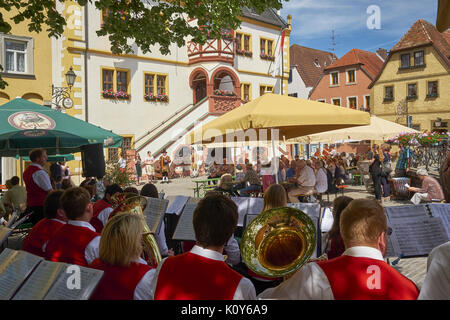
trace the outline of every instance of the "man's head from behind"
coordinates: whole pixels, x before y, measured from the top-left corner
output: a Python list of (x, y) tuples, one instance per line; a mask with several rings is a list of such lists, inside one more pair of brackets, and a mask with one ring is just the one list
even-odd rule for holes
[(346, 249), (357, 246), (367, 246), (379, 249), (384, 256), (387, 246), (387, 220), (384, 209), (377, 201), (366, 199), (355, 199), (349, 203), (347, 207), (343, 211), (340, 218), (340, 230)]
[(92, 205), (90, 201), (91, 197), (89, 193), (85, 188), (79, 187), (73, 187), (66, 190), (61, 197), (61, 205), (65, 213), (66, 217), (70, 220), (75, 220), (90, 221), (92, 217)]
[(105, 200), (110, 203), (111, 202), (111, 198), (118, 193), (123, 193), (123, 189), (117, 184), (113, 184), (107, 186), (104, 193), (104, 200)]
[(20, 178), (17, 176), (13, 176), (10, 180), (12, 186), (18, 185), (20, 181)]
[(44, 203), (44, 216), (48, 219), (54, 219), (56, 218), (64, 221), (67, 220), (67, 219), (61, 205), (61, 198), (64, 192), (64, 191), (60, 190), (57, 190), (50, 192), (47, 196)]
[(238, 209), (235, 203), (228, 197), (220, 193), (214, 192), (210, 192), (199, 202), (194, 212), (193, 223), (198, 246), (205, 248), (210, 247), (219, 247), (225, 245), (234, 232), (238, 219)]

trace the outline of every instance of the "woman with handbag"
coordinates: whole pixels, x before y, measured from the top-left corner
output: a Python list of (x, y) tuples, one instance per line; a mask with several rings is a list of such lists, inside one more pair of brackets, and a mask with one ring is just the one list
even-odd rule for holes
[(383, 190), (383, 194), (384, 200), (390, 200), (390, 183), (389, 181), (390, 175), (392, 171), (391, 159), (390, 150), (391, 149), (390, 145), (384, 144), (382, 147), (383, 156), (382, 165), (381, 182)]

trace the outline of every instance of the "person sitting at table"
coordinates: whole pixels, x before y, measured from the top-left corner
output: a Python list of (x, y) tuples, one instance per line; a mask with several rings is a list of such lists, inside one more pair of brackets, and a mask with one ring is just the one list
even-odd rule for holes
[(323, 166), (323, 161), (318, 159), (314, 161), (314, 166), (313, 164), (315, 171), (316, 183), (314, 188), (317, 193), (321, 194), (327, 191), (328, 189), (327, 173)]
[(295, 177), (296, 171), (296, 164), (295, 160), (292, 160), (289, 167), (286, 171), (286, 179), (288, 180), (294, 177)]
[(267, 188), (275, 182), (274, 175), (278, 173), (274, 171), (276, 170), (275, 169), (272, 165), (272, 160), (267, 163), (262, 165), (261, 168), (261, 176), (263, 192), (265, 192)]
[(239, 194), (234, 190), (233, 183), (233, 178), (231, 174), (226, 173), (222, 175), (218, 185), (214, 190), (219, 192), (224, 193), (230, 196), (239, 196)]
[(151, 298), (150, 293), (150, 286), (155, 270), (144, 261), (140, 256), (143, 250), (142, 244), (143, 224), (143, 217), (132, 213), (119, 213), (110, 219), (102, 232), (99, 248), (99, 257), (89, 264), (89, 268), (97, 269), (104, 271), (103, 277), (90, 298), (92, 300), (148, 300)]
[(193, 224), (195, 232), (196, 245), (188, 252), (162, 260), (158, 266), (150, 288), (153, 300), (248, 300), (256, 298), (255, 290), (251, 281), (232, 269), (225, 263), (223, 254), (224, 246), (232, 236), (238, 221), (238, 209), (236, 204), (229, 198), (217, 192), (210, 192), (197, 205), (193, 217)]
[(297, 183), (297, 187), (289, 191), (288, 196), (291, 203), (299, 203), (298, 195), (308, 195), (313, 193), (316, 180), (315, 173), (311, 167), (306, 165), (306, 160), (300, 160), (297, 167), (298, 170), (297, 177), (290, 180)]
[[(212, 179), (217, 178), (221, 176), (220, 173), (220, 166), (215, 160), (209, 168), (209, 177), (208, 175), (207, 179)], [(217, 184), (217, 181), (212, 181), (214, 185)], [(208, 185), (210, 185), (211, 181), (208, 181)]]
[(60, 200), (64, 191), (60, 190), (56, 190), (49, 193), (44, 202), (44, 219), (40, 220), (29, 232), (23, 241), (22, 250), (43, 257), (45, 256), (44, 248), (49, 240), (67, 221), (67, 219), (61, 205)]
[(410, 201), (416, 205), (423, 201), (430, 201), (435, 200), (440, 201), (444, 200), (444, 195), (442, 187), (436, 179), (428, 175), (427, 169), (422, 168), (417, 170), (417, 176), (422, 182), (421, 188), (409, 187), (408, 188), (409, 191), (416, 192), (413, 196)]
[(261, 299), (323, 300), (416, 300), (419, 294), (417, 286), (409, 279), (385, 262), (383, 257), (387, 248), (389, 229), (387, 225), (387, 219), (384, 209), (376, 200), (364, 199), (355, 199), (345, 208), (341, 215), (340, 224), (341, 233), (346, 250), (340, 257), (328, 260), (307, 263), (291, 277), (276, 287), (267, 289), (257, 297)]
[(249, 196), (251, 192), (260, 191), (261, 189), (261, 182), (259, 177), (257, 173), (253, 168), (253, 167), (250, 163), (246, 165), (246, 170), (244, 178), (237, 182), (240, 183), (248, 183), (249, 185), (239, 190), (239, 192), (240, 196), (244, 197), (248, 197)]

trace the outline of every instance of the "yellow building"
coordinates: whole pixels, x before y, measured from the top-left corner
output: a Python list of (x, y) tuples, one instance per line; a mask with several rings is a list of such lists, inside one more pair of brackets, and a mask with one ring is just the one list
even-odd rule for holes
[(380, 73), (369, 86), (371, 90), (371, 113), (388, 120), (407, 125), (407, 115), (411, 116), (410, 126), (418, 130), (450, 130), (450, 29), (440, 34), (434, 25), (424, 20), (418, 20), (391, 50)]

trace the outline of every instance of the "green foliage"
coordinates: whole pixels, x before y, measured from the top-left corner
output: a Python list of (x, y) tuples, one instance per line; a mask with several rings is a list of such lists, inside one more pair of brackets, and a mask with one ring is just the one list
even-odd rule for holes
[(112, 184), (117, 184), (121, 186), (121, 187), (125, 187), (130, 186), (133, 182), (129, 173), (120, 171), (120, 167), (117, 161), (108, 161), (106, 164), (106, 176), (108, 176)]
[[(138, 47), (145, 53), (151, 52), (151, 47), (157, 45), (162, 54), (170, 54), (170, 45), (174, 43), (179, 47), (183, 47), (188, 39), (204, 44), (208, 38), (219, 38), (223, 28), (230, 29), (237, 29), (241, 22), (238, 17), (241, 13), (242, 7), (254, 8), (257, 13), (261, 13), (268, 8), (281, 9), (283, 0), (164, 0), (151, 1), (147, 0), (75, 0), (83, 6), (89, 2), (94, 4), (97, 9), (103, 10), (108, 9), (109, 14), (101, 28), (96, 33), (100, 36), (107, 36), (111, 43), (111, 51), (117, 54), (133, 52), (133, 48)], [(50, 38), (62, 36), (67, 21), (56, 11), (56, 3), (65, 0), (2, 0), (0, 4), (0, 10), (17, 12), (12, 19), (15, 24), (27, 21), (29, 32), (42, 32), (43, 25)], [(11, 24), (0, 15), (0, 32), (6, 33), (11, 30)], [(189, 17), (197, 18), (197, 23), (189, 23)], [(2, 81), (0, 76), (0, 88), (2, 88)]]

